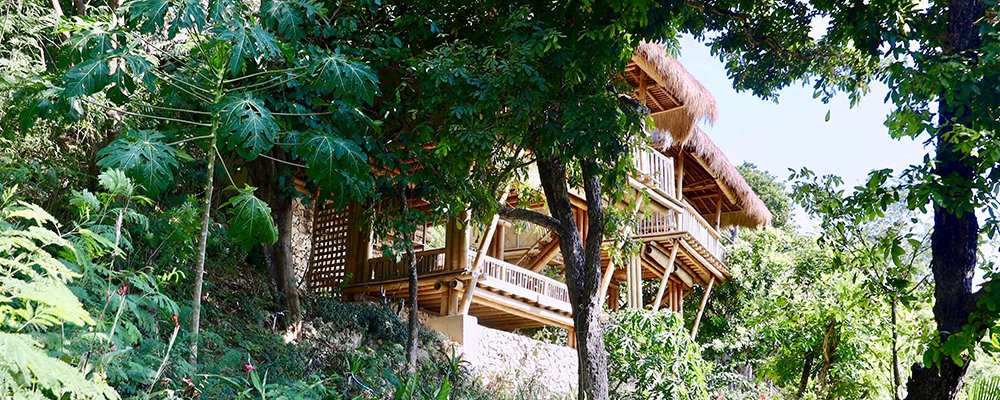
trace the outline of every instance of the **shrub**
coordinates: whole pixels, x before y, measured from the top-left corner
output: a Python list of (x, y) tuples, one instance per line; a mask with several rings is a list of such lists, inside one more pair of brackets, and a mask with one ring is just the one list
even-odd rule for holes
[(653, 312), (644, 310), (627, 309), (613, 314), (605, 329), (605, 343), (609, 356), (609, 384), (614, 398), (623, 399), (708, 399), (707, 380), (711, 372), (711, 365), (702, 358), (698, 344), (692, 340), (684, 327), (682, 317), (670, 311)]

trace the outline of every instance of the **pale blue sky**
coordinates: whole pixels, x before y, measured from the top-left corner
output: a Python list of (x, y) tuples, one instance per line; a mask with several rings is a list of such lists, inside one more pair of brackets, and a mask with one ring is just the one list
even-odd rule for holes
[[(843, 177), (848, 185), (852, 186), (863, 182), (868, 172), (874, 169), (892, 168), (898, 171), (913, 163), (918, 163), (926, 152), (921, 143), (909, 139), (895, 140), (890, 138), (883, 123), (890, 109), (883, 101), (887, 88), (879, 83), (853, 110), (846, 96), (840, 96), (827, 105), (813, 98), (811, 87), (793, 86), (782, 91), (777, 103), (760, 99), (747, 92), (736, 92), (726, 74), (724, 66), (718, 58), (711, 56), (708, 48), (691, 38), (683, 38), (679, 61), (716, 96), (719, 118), (714, 126), (704, 126), (711, 137), (734, 164), (750, 161), (784, 179), (788, 177), (788, 168), (808, 167), (819, 174), (835, 174)], [(826, 111), (831, 111), (830, 121), (825, 121)]]

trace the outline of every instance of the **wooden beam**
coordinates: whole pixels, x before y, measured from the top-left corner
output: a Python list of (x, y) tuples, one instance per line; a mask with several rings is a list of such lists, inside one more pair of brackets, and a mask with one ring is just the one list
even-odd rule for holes
[(639, 82), (639, 100), (641, 104), (646, 105), (647, 97), (647, 81), (645, 73), (640, 73), (638, 78)]
[(526, 268), (534, 272), (538, 272), (554, 258), (558, 253), (560, 249), (558, 240), (554, 239), (550, 243), (543, 248), (541, 253), (539, 253), (538, 258), (530, 265)]
[(691, 337), (692, 341), (696, 337), (702, 316), (713, 287), (715, 280), (714, 275), (709, 282), (702, 299), (692, 328)]
[(721, 223), (722, 207), (723, 201), (721, 196), (718, 197), (716, 208), (716, 229), (718, 232), (721, 228)]
[(725, 276), (710, 262), (694, 249), (687, 242), (683, 237), (680, 241), (680, 243), (684, 248), (690, 257), (694, 258), (698, 263), (703, 265), (714, 277), (724, 278)]
[[(664, 270), (664, 274), (659, 287), (652, 309), (655, 313), (659, 309), (664, 292), (669, 281), (669, 278), (674, 269), (674, 264), (676, 260), (677, 253), (680, 246), (676, 242), (672, 247), (670, 255)], [(656, 249), (657, 253), (660, 250)]]
[[(499, 214), (494, 214), (489, 227), (478, 246), (475, 258), (471, 267), (472, 271), (472, 279), (465, 291), (460, 314), (467, 314), (472, 303), (472, 298), (476, 289), (479, 278), (482, 274), (481, 267), (486, 251), (486, 247), (491, 243), (500, 219)], [(510, 191), (510, 184), (508, 183), (504, 188), (497, 202), (501, 205), (505, 203)]]
[(680, 146), (678, 152), (679, 152), (678, 161), (678, 166), (675, 171), (675, 179), (677, 186), (676, 195), (678, 199), (682, 200), (684, 199), (683, 192), (683, 180), (684, 174), (685, 156), (685, 152), (683, 146)]
[(513, 299), (488, 291), (484, 290), (476, 292), (476, 296), (475, 301), (480, 304), (486, 306), (504, 311), (510, 314), (516, 315), (526, 319), (533, 320), (545, 324), (549, 324), (559, 326), (565, 328), (573, 327), (573, 321), (571, 317)]

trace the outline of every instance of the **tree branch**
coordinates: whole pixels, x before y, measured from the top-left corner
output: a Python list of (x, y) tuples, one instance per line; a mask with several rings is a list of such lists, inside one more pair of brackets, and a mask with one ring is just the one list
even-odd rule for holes
[(562, 234), (562, 228), (558, 220), (550, 216), (534, 211), (522, 208), (508, 207), (504, 205), (500, 205), (497, 212), (500, 216), (509, 219), (525, 221), (548, 229), (558, 234)]

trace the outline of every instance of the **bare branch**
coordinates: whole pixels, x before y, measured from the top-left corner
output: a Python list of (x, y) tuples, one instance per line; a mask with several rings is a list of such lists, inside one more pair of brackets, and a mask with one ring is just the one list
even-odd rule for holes
[(501, 205), (496, 212), (501, 216), (508, 219), (525, 221), (549, 229), (557, 234), (561, 234), (563, 229), (559, 221), (552, 217), (532, 210)]

